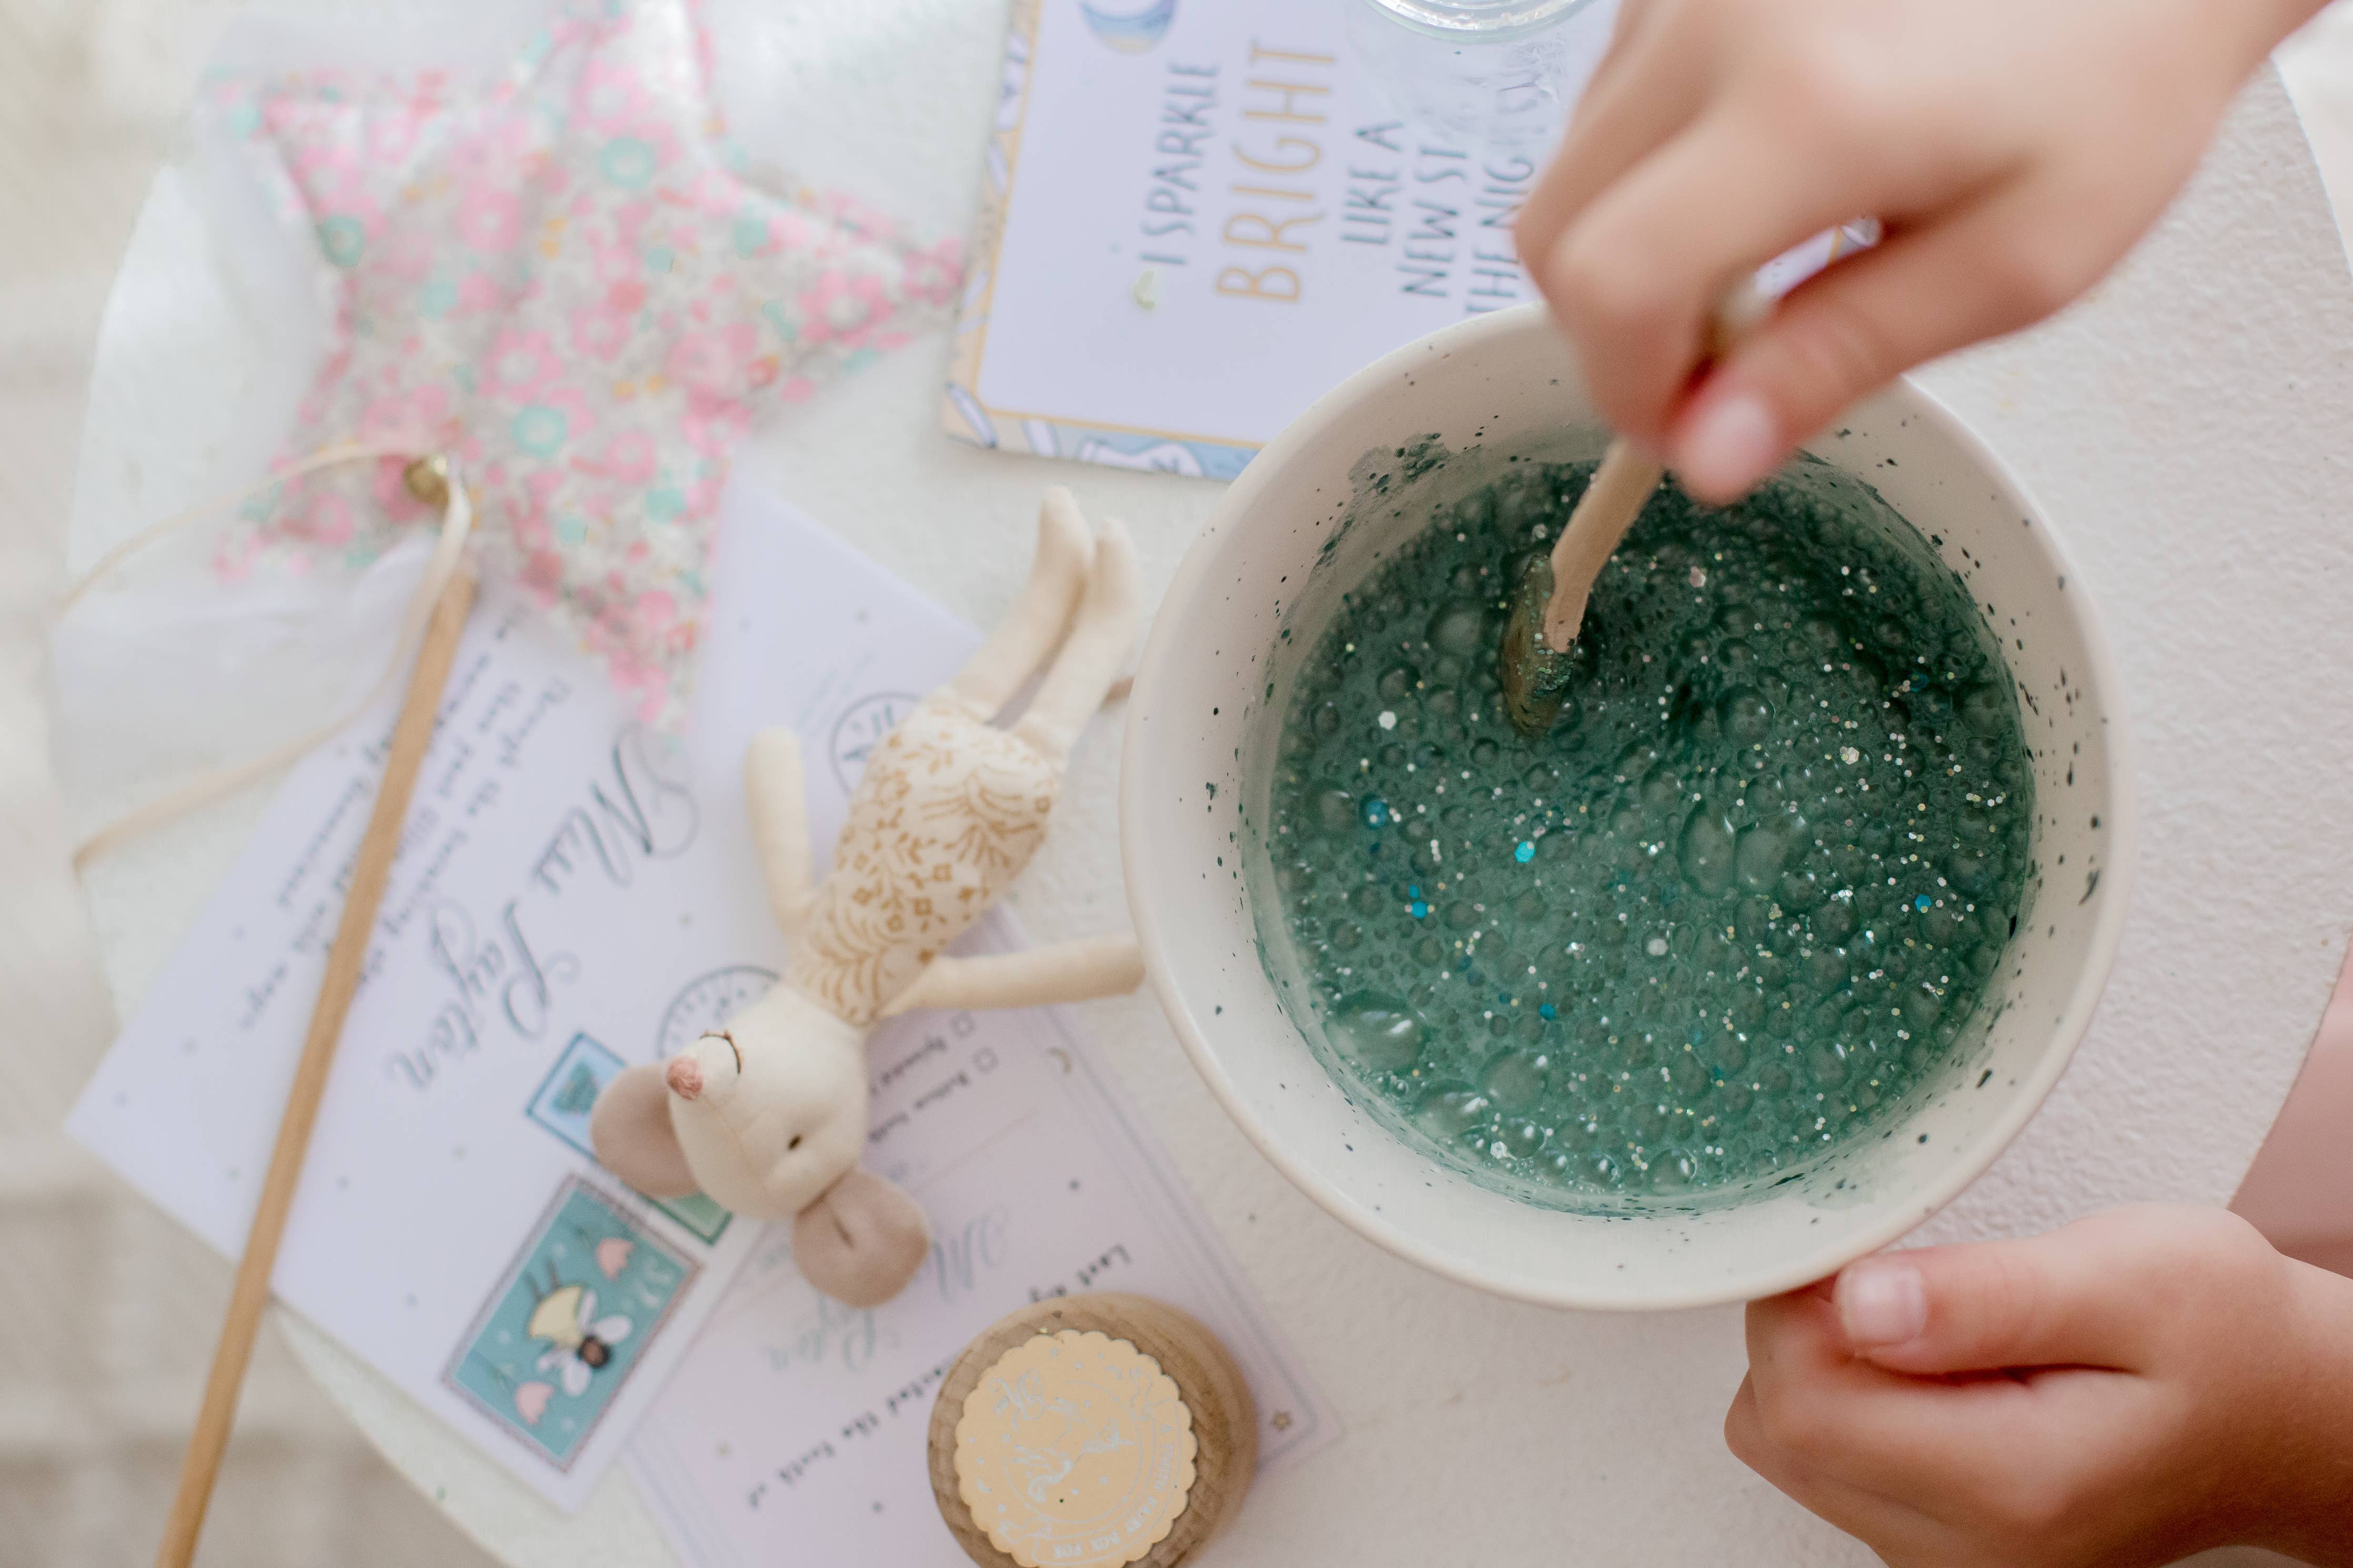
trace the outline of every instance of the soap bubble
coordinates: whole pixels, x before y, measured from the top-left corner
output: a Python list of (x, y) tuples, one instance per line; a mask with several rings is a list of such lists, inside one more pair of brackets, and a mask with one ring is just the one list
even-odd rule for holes
[(1805, 825), (1802, 817), (1790, 816), (1758, 824), (1740, 835), (1735, 856), (1736, 878), (1741, 887), (1752, 892), (1761, 894), (1776, 889), (1780, 882), (1782, 868), (1791, 848)]
[(1832, 947), (1844, 943), (1860, 928), (1848, 901), (1831, 901), (1816, 910), (1807, 918), (1818, 942)]
[(1521, 1118), (1504, 1120), (1497, 1131), (1496, 1141), (1505, 1152), (1515, 1158), (1525, 1159), (1534, 1155), (1543, 1147), (1547, 1136), (1546, 1129), (1532, 1120)]
[(1672, 770), (1662, 770), (1647, 778), (1639, 791), (1639, 799), (1645, 809), (1654, 815), (1664, 815), (1681, 804), (1685, 789), (1682, 781)]
[(1551, 1081), (1543, 1058), (1528, 1052), (1515, 1051), (1498, 1056), (1489, 1066), (1482, 1080), (1488, 1094), (1500, 1108), (1508, 1110), (1525, 1110), (1540, 1102)]
[(1458, 602), (1444, 605), (1432, 616), (1428, 628), (1428, 640), (1443, 653), (1464, 658), (1482, 651), (1492, 652), (1493, 637), (1487, 630), (1487, 610), (1479, 604)]
[(1400, 1001), (1368, 990), (1344, 998), (1332, 1020), (1334, 1039), (1355, 1059), (1375, 1071), (1399, 1071), (1411, 1065), (1422, 1051), (1426, 1034), (1421, 1020)]
[(1770, 705), (1754, 689), (1740, 687), (1726, 694), (1720, 702), (1719, 710), (1725, 731), (1736, 745), (1752, 745), (1765, 741), (1772, 732), (1773, 712)]
[(1962, 695), (1957, 704), (1957, 714), (1963, 721), (1982, 734), (1990, 735), (2007, 728), (2010, 717), (2004, 693), (1999, 689), (1989, 684), (1974, 686)]
[(1805, 913), (1820, 906), (1828, 892), (1816, 870), (1811, 866), (1802, 866), (1784, 874), (1776, 885), (1775, 897), (1785, 909), (1797, 913)]
[(1422, 1131), (1441, 1143), (1451, 1143), (1472, 1130), (1483, 1124), (1493, 1109), (1492, 1101), (1476, 1090), (1459, 1085), (1438, 1087), (1426, 1095), (1413, 1113), (1413, 1121)]
[(1683, 826), (1678, 854), (1683, 871), (1694, 888), (1711, 897), (1728, 891), (1733, 883), (1735, 839), (1732, 828), (1718, 814), (1704, 805), (1694, 809)]
[(1650, 1174), (1652, 1185), (1658, 1190), (1667, 1192), (1686, 1190), (1695, 1184), (1702, 1173), (1698, 1157), (1686, 1151), (1671, 1149), (1662, 1152), (1651, 1160)]

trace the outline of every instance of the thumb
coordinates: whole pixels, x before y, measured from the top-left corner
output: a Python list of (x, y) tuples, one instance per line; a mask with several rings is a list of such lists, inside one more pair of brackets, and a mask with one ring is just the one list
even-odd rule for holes
[(1854, 1354), (1894, 1372), (1930, 1374), (2054, 1366), (2088, 1366), (2130, 1370), (2137, 1364), (2148, 1338), (2147, 1293), (2132, 1289), (2124, 1270), (2106, 1267), (2103, 1250), (2064, 1232), (2024, 1240), (1943, 1247), (1882, 1255), (1851, 1265), (1837, 1279), (1833, 1297), (1841, 1328)]
[(2099, 275), (2096, 260), (2036, 217), (2024, 196), (2008, 192), (1926, 227), (1893, 233), (1879, 248), (1840, 261), (1793, 290), (1764, 326), (1702, 380), (1674, 419), (1666, 438), (1672, 465), (1684, 488), (1705, 501), (1727, 504), (1763, 480), (1804, 441), (1855, 403), (1910, 368), (1968, 344), (2021, 328), (2059, 309)]

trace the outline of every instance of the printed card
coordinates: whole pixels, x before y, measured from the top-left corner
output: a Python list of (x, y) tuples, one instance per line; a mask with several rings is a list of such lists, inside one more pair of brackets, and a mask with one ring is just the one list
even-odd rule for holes
[[(1380, 355), (1439, 327), (1536, 298), (1516, 256), (1511, 227), (1539, 171), (1540, 153), (1475, 148), (1409, 124), (1367, 60), (1365, 28), (1395, 27), (1360, 0), (1023, 0), (1013, 7), (1002, 90), (943, 417), (949, 433), (987, 447), (1227, 479), (1314, 399)], [(1605, 0), (1573, 14), (1555, 36), (1564, 86), (1579, 89), (1608, 46), (1617, 5)]]

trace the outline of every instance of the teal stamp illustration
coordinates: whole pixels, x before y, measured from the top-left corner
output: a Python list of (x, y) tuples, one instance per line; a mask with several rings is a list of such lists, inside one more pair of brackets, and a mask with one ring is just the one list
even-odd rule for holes
[(566, 1176), (545, 1214), (444, 1370), (442, 1381), (560, 1471), (568, 1470), (700, 1268), (602, 1192), (576, 1176)]
[[(589, 1120), (597, 1094), (625, 1066), (618, 1055), (585, 1032), (575, 1034), (525, 1108), (530, 1119), (591, 1159), (596, 1158), (589, 1134)], [(673, 1199), (644, 1198), (706, 1244), (715, 1244), (733, 1215), (707, 1197), (698, 1194)]]
[(625, 1066), (618, 1055), (586, 1033), (575, 1034), (526, 1107), (530, 1118), (580, 1152), (595, 1158), (589, 1133), (590, 1114), (598, 1093)]

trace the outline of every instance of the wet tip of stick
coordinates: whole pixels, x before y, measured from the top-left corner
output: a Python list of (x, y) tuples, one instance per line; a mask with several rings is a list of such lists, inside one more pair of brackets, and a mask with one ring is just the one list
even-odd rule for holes
[(1534, 736), (1549, 728), (1560, 712), (1569, 674), (1568, 653), (1550, 645), (1548, 636), (1554, 579), (1548, 561), (1540, 556), (1532, 558), (1523, 570), (1502, 636), (1498, 655), (1498, 674), (1507, 717), (1520, 733)]

